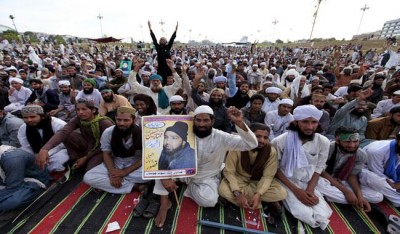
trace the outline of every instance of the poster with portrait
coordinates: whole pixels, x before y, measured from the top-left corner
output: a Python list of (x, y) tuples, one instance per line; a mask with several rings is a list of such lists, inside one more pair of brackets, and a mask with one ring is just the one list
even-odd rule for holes
[(165, 116), (146, 116), (142, 117), (143, 156), (142, 154), (143, 168), (143, 179), (158, 179), (178, 177), (187, 177), (194, 176), (197, 171), (197, 156), (195, 136), (193, 132), (193, 117), (188, 115), (167, 115)]
[(121, 60), (120, 65), (120, 67), (119, 67), (123, 72), (124, 77), (127, 77), (129, 74), (131, 70), (132, 65), (132, 61), (128, 60)]

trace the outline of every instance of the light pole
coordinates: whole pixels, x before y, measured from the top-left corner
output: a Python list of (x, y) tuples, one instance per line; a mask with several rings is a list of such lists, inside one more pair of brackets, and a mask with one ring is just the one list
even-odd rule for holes
[(161, 20), (159, 23), (161, 26), (162, 35), (165, 36), (165, 35), (164, 31), (163, 26), (165, 23), (165, 21)]
[(103, 16), (99, 13), (100, 14), (96, 17), (98, 18), (100, 22), (101, 32), (101, 37), (103, 37), (102, 22)]
[(11, 15), (8, 17), (12, 20), (13, 24), (14, 27), (16, 32), (18, 33), (18, 31), (15, 24), (14, 19), (15, 17), (12, 15)]
[(143, 26), (141, 23), (139, 27), (141, 28), (141, 32), (142, 40), (144, 43), (143, 30)]
[(311, 31), (309, 39), (310, 41), (312, 38), (312, 36), (314, 28), (316, 21), (316, 20), (318, 13), (320, 5), (320, 4), (322, 0), (318, 0), (317, 8), (316, 11), (313, 16), (314, 18)]
[(357, 36), (358, 35), (361, 25), (365, 11), (369, 9), (369, 8), (365, 3), (365, 6), (359, 10), (362, 10), (363, 11), (360, 21), (357, 32)]
[(277, 21), (276, 17), (275, 20), (271, 23), (274, 25), (273, 30), (273, 32), (272, 43), (276, 43), (274, 41), (275, 36), (275, 32), (276, 24), (280, 21)]

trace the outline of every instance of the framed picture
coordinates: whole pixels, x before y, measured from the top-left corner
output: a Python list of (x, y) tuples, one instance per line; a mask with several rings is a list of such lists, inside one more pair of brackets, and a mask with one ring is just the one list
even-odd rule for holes
[(193, 117), (188, 115), (169, 115), (165, 116), (146, 116), (142, 117), (143, 151), (142, 159), (143, 161), (143, 179), (157, 179), (179, 177), (187, 177), (194, 176), (197, 171), (197, 156), (195, 136), (193, 132)]

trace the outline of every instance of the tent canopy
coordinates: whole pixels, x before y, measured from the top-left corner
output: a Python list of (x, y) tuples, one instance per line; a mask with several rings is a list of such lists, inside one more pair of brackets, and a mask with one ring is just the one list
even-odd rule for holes
[(107, 37), (103, 38), (98, 38), (96, 39), (88, 38), (88, 40), (95, 41), (99, 43), (105, 43), (114, 42), (118, 42), (122, 40), (123, 39), (118, 39), (111, 37)]

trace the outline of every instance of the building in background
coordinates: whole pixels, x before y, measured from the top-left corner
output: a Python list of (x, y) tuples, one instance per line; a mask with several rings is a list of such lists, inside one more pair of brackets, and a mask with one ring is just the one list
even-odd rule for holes
[(399, 37), (400, 35), (400, 18), (397, 19), (388, 21), (385, 22), (383, 27), (381, 31), (381, 40), (382, 38), (393, 37)]

